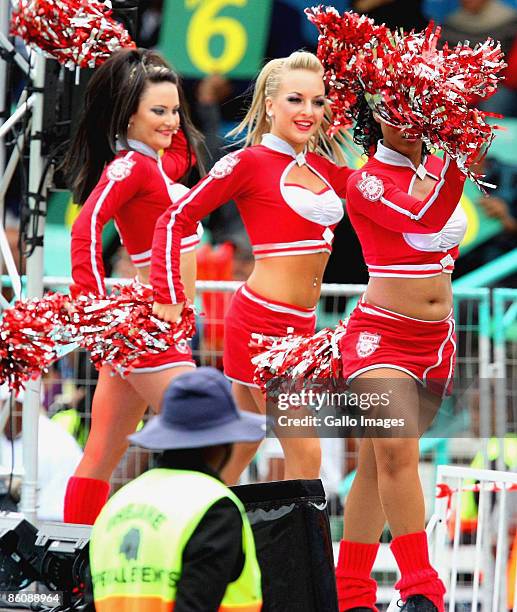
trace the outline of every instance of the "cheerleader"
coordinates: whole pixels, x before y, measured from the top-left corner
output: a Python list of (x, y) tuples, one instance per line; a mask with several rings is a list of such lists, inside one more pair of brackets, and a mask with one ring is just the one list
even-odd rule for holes
[(427, 152), (421, 139), (385, 123), (376, 117), (362, 97), (354, 136), (371, 157), (365, 165), (351, 176), (347, 191), (348, 210), (352, 224), (359, 238), (370, 277), (367, 289), (350, 318), (346, 332), (341, 341), (343, 376), (353, 393), (388, 393), (389, 404), (378, 416), (405, 419), (401, 437), (365, 437), (360, 444), (358, 470), (345, 505), (344, 534), (336, 573), (341, 610), (375, 610), (376, 584), (370, 576), (386, 519), (393, 537), (391, 548), (399, 566), (401, 578), (398, 584), (405, 612), (443, 612), (444, 585), (429, 561), (425, 524), (424, 498), (419, 477), (419, 437), (431, 422), (445, 395), (449, 393), (454, 370), (456, 348), (452, 307), (451, 275), (466, 228), (466, 217), (459, 203), (466, 177), (446, 154), (443, 160)]
[[(423, 493), (419, 477), (419, 438), (431, 423), (444, 397), (451, 392), (456, 350), (451, 274), (466, 227), (466, 217), (459, 203), (467, 174), (480, 184), (482, 177), (471, 170), (494, 138), (484, 112), (468, 107), (474, 95), (488, 96), (496, 89), (501, 69), (505, 66), (499, 45), (490, 39), (472, 49), (467, 42), (453, 49), (440, 46), (439, 30), (432, 23), (422, 32), (394, 32), (350, 11), (341, 15), (331, 7), (318, 6), (305, 12), (319, 30), (318, 55), (322, 60), (334, 110), (334, 128), (355, 120), (354, 138), (369, 159), (365, 165), (350, 176), (346, 189), (347, 211), (360, 242), (370, 278), (367, 289), (351, 315), (345, 332), (339, 339), (343, 380), (353, 394), (370, 399), (367, 415), (370, 423), (383, 425), (363, 430), (357, 473), (345, 504), (344, 529), (336, 571), (340, 612), (376, 611), (376, 583), (370, 576), (386, 520), (393, 537), (391, 547), (401, 574), (398, 587), (404, 612), (443, 612), (445, 587), (429, 561)], [(443, 159), (431, 154), (423, 142), (438, 144), (445, 152)], [(261, 367), (267, 368), (268, 357), (264, 356)], [(313, 357), (313, 369), (320, 357)], [(309, 340), (303, 350), (310, 350)]]
[[(153, 231), (156, 221), (165, 210), (189, 190), (178, 182), (196, 162), (195, 152), (199, 138), (183, 106), (183, 95), (178, 77), (158, 54), (144, 49), (131, 50), (116, 51), (93, 75), (87, 88), (85, 108), (67, 158), (67, 170), (73, 184), (74, 200), (83, 205), (72, 229), (72, 260), (73, 292), (105, 293), (102, 254), (102, 228), (112, 218), (136, 269), (138, 282), (148, 284)], [(68, 484), (65, 500), (64, 522), (92, 524), (108, 497), (110, 476), (128, 447), (127, 436), (135, 431), (148, 405), (158, 412), (163, 394), (171, 379), (195, 367), (190, 348), (186, 343), (179, 343), (163, 352), (142, 357), (126, 379), (114, 374), (107, 365), (101, 369), (93, 400), (91, 429), (82, 460)], [(199, 224), (189, 224), (186, 229), (176, 256), (186, 284), (186, 295), (193, 300), (195, 280), (195, 248), (200, 239)]]
[[(254, 383), (254, 367), (250, 362), (249, 343), (254, 332), (283, 337), (290, 330), (299, 333), (312, 333), (315, 327), (315, 307), (319, 298), (323, 274), (332, 246), (334, 228), (344, 215), (342, 203), (350, 171), (344, 164), (343, 154), (338, 142), (329, 139), (324, 132), (329, 123), (325, 119), (326, 102), (322, 65), (313, 53), (296, 52), (285, 58), (272, 60), (264, 66), (256, 81), (252, 103), (236, 134), (246, 131), (244, 148), (221, 159), (176, 207), (171, 207), (157, 222), (153, 244), (151, 280), (155, 294), (154, 313), (168, 321), (175, 321), (181, 313), (185, 298), (184, 277), (180, 270), (178, 256), (182, 237), (192, 225), (229, 200), (236, 202), (251, 242), (255, 259), (255, 267), (247, 282), (234, 295), (225, 319), (224, 372), (233, 382), (233, 391), (240, 408), (252, 412), (265, 412), (265, 401), (261, 391)], [(286, 438), (280, 439), (285, 457), (285, 478), (317, 478), (319, 473), (320, 448), (318, 439)], [(256, 451), (254, 443), (235, 450), (233, 460), (224, 475), (227, 482), (235, 482)]]

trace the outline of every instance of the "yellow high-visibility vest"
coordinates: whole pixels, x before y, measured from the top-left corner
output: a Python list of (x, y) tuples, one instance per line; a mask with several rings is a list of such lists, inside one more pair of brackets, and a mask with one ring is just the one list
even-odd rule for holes
[(245, 562), (240, 576), (228, 585), (219, 609), (222, 612), (259, 612), (262, 607), (260, 571), (256, 556), (253, 534), (243, 506), (233, 492), (217, 479), (203, 473), (185, 470), (153, 469), (126, 485), (107, 502), (93, 526), (90, 542), (90, 562), (96, 612), (171, 612), (174, 608), (178, 581), (181, 576), (183, 552), (192, 534), (211, 506), (220, 499), (230, 498), (240, 510), (243, 522), (242, 541)]

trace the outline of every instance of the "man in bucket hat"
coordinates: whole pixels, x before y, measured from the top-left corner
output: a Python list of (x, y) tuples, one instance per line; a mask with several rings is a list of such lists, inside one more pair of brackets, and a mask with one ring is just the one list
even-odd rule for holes
[(229, 383), (217, 369), (204, 367), (174, 378), (164, 395), (161, 413), (155, 417), (139, 432), (128, 437), (133, 443), (147, 449), (160, 451), (158, 468), (150, 470), (126, 485), (109, 500), (93, 526), (90, 544), (90, 560), (96, 612), (167, 612), (213, 612), (217, 611), (254, 612), (261, 610), (262, 604), (259, 569), (252, 532), (243, 506), (237, 497), (221, 482), (219, 474), (231, 455), (233, 443), (258, 441), (265, 436), (265, 417), (238, 411), (232, 397)]

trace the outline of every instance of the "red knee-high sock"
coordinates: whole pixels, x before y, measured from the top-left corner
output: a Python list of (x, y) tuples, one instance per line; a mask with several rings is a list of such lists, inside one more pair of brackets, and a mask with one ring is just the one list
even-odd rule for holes
[(437, 608), (439, 612), (444, 612), (444, 598), (445, 588), (435, 569), (431, 565), (429, 559), (427, 536), (424, 531), (404, 535), (394, 538), (391, 544), (391, 549), (394, 555), (401, 573), (401, 578), (395, 586), (400, 592), (401, 598), (404, 602), (412, 595), (422, 595), (430, 600)]
[(85, 478), (72, 476), (68, 481), (64, 504), (64, 523), (88, 524), (92, 525), (95, 521), (102, 508), (105, 504), (109, 495), (109, 483), (105, 481), (91, 478)]
[(378, 543), (370, 544), (341, 540), (338, 561), (336, 569), (336, 577), (339, 608), (339, 612), (344, 612), (355, 607), (369, 607), (375, 612), (379, 612), (375, 606), (377, 583), (370, 576), (379, 546)]

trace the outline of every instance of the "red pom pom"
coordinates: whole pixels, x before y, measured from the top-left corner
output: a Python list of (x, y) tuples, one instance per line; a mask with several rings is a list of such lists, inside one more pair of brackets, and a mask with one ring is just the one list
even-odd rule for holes
[(127, 374), (144, 354), (162, 352), (180, 341), (190, 339), (195, 334), (195, 311), (190, 304), (185, 305), (179, 323), (170, 324), (159, 319), (152, 314), (153, 298), (152, 289), (135, 282), (130, 285), (116, 285), (110, 295), (77, 294), (73, 297), (52, 292), (39, 299), (21, 300), (11, 308), (5, 310), (0, 325), (0, 384), (6, 381), (11, 389), (19, 390), (28, 379), (39, 376), (58, 359), (60, 347), (76, 343), (90, 351), (93, 363), (98, 368), (105, 364), (121, 375)]
[(73, 342), (68, 325), (69, 321), (70, 297), (56, 293), (49, 293), (40, 299), (20, 300), (12, 307), (4, 311), (0, 327), (0, 383), (7, 382), (11, 389), (18, 390), (23, 387), (23, 383), (31, 378), (35, 378), (45, 372), (48, 368), (58, 357), (57, 351), (60, 346)]
[(325, 69), (325, 78), (329, 88), (329, 97), (333, 114), (333, 123), (331, 129), (331, 135), (341, 128), (350, 129), (354, 123), (354, 113), (358, 95), (363, 90), (361, 82), (357, 78), (360, 70), (369, 70), (368, 64), (371, 60), (371, 48), (379, 42), (386, 42), (390, 32), (384, 25), (378, 27), (373, 20), (363, 15), (359, 15), (353, 12), (346, 12), (341, 17), (335, 8), (321, 6), (304, 9), (308, 18), (320, 31), (317, 54)]
[(21, 37), (29, 46), (36, 47), (68, 68), (94, 68), (102, 63), (119, 47), (135, 47), (135, 44), (123, 26), (112, 18), (111, 2), (96, 0), (18, 0), (18, 4), (12, 13), (10, 34)]
[(153, 299), (152, 289), (134, 281), (131, 285), (116, 285), (108, 296), (83, 295), (76, 298), (74, 302), (74, 309), (71, 318), (75, 331), (76, 340), (83, 347), (90, 351), (92, 361), (97, 369), (104, 365), (109, 365), (113, 370), (122, 375), (126, 375), (141, 357), (150, 353), (159, 353), (182, 340), (187, 340), (195, 334), (195, 311), (190, 304), (185, 304), (180, 321), (174, 324), (167, 323), (152, 314)]
[(252, 357), (252, 362), (256, 367), (254, 380), (265, 392), (267, 383), (275, 378), (312, 380), (319, 379), (335, 379), (340, 377), (341, 369), (341, 356), (339, 346), (339, 341), (346, 331), (346, 322), (340, 321), (335, 328), (325, 328), (313, 335), (289, 335), (281, 338), (257, 334), (253, 334), (250, 344), (250, 353)]
[(494, 137), (493, 128), (485, 121), (489, 113), (468, 107), (473, 97), (492, 95), (502, 77), (498, 75), (506, 65), (499, 44), (490, 39), (471, 48), (468, 43), (460, 43), (451, 49), (446, 45), (438, 49), (440, 30), (431, 23), (423, 32), (392, 32), (384, 26), (377, 26), (371, 19), (349, 12), (340, 16), (336, 10), (328, 7), (319, 7), (306, 10), (309, 20), (319, 28), (318, 56), (323, 63), (334, 114), (333, 132), (342, 127), (350, 127), (357, 114), (357, 97), (363, 92), (371, 109), (387, 123), (420, 137), (430, 146), (442, 149), (455, 159), (462, 171), (478, 184), (482, 185), (481, 177), (472, 173), (469, 168), (485, 154)]

